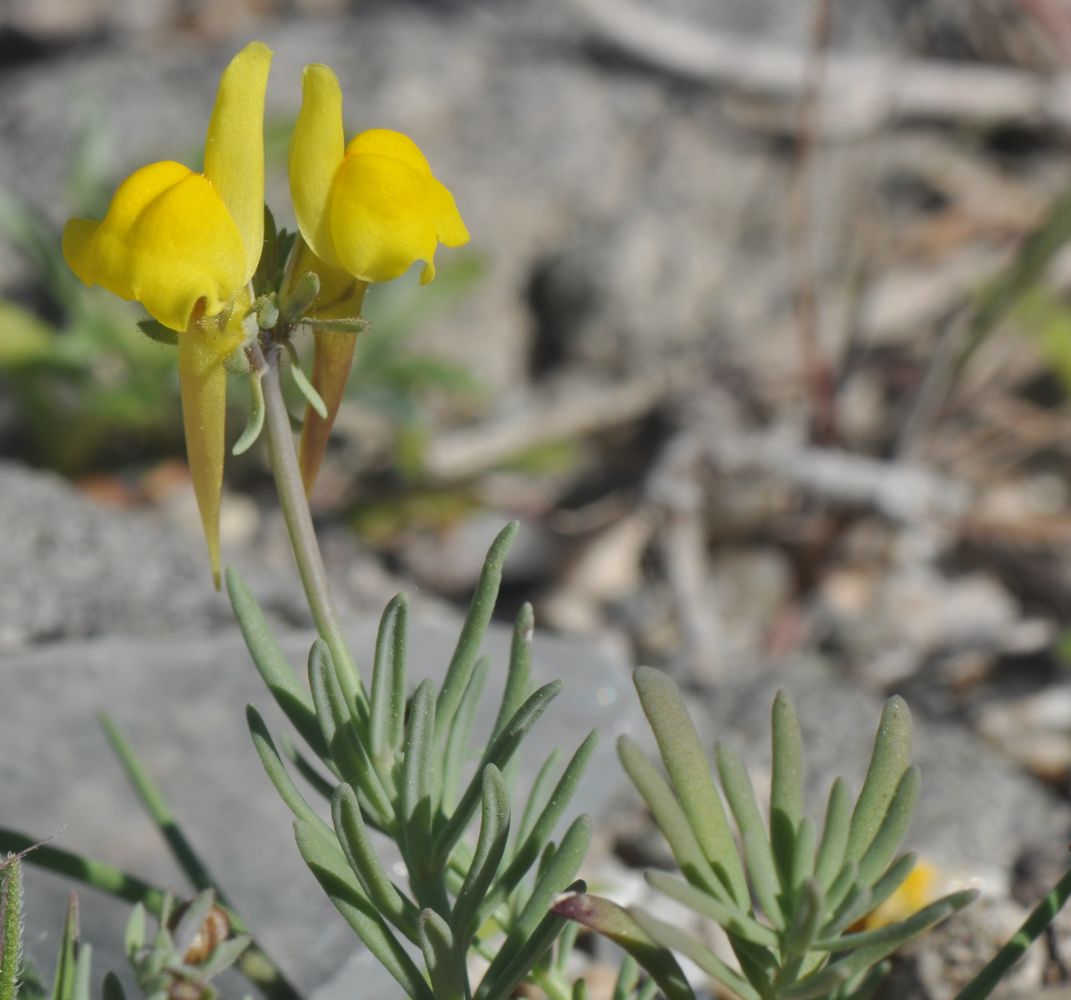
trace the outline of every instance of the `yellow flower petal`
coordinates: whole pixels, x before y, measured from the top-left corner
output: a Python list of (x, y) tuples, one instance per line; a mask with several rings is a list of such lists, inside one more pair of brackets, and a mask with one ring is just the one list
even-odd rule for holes
[(338, 265), (333, 249), (328, 211), (329, 196), (335, 174), (343, 160), (345, 142), (342, 118), (342, 96), (337, 78), (331, 69), (315, 63), (305, 68), (302, 81), (303, 97), (301, 108), (290, 143), (289, 168), (291, 195), (299, 228), (305, 240), (319, 258), (332, 265)]
[(241, 344), (244, 337), (242, 321), (249, 307), (248, 295), (242, 295), (238, 304), (224, 319), (192, 317), (188, 329), (179, 337), (178, 362), (183, 419), (188, 461), (211, 563), (214, 585), (218, 591), (220, 584), (220, 560), (219, 527), (224, 459), (227, 374), (222, 362)]
[(99, 284), (122, 298), (140, 301), (152, 316), (171, 329), (184, 332), (197, 302), (204, 298), (204, 316), (217, 315), (245, 282), (246, 255), (241, 236), (218, 193), (206, 178), (170, 161), (142, 167), (121, 184), (102, 223), (71, 219), (64, 231), (63, 252), (74, 273), (86, 284)]
[(365, 154), (388, 156), (400, 161), (425, 176), (431, 176), (431, 168), (426, 158), (414, 141), (404, 134), (389, 129), (369, 129), (355, 136), (346, 147), (345, 156)]
[(245, 250), (245, 261), (241, 283), (248, 283), (256, 269), (263, 246), (264, 182), (263, 126), (265, 95), (272, 51), (261, 42), (252, 42), (235, 56), (222, 75), (206, 138), (204, 165), (204, 173), (216, 189), (240, 233)]

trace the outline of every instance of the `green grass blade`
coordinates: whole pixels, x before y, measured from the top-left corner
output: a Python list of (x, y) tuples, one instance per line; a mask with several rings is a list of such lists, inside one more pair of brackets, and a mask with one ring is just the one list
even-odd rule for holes
[(70, 996), (72, 1000), (90, 1000), (91, 993), (90, 988), (90, 980), (92, 964), (92, 945), (82, 942), (77, 946), (73, 979)]
[(504, 854), (510, 828), (510, 806), (508, 792), (500, 772), (493, 764), (484, 768), (481, 821), (480, 830), (473, 859), (455, 902), (451, 918), (451, 925), (454, 939), (460, 949), (467, 949), (477, 928), (480, 906), (493, 882)]
[(448, 815), (456, 805), (456, 799), (462, 771), (470, 746), (469, 742), (476, 713), (490, 669), (490, 659), (482, 655), (477, 661), (456, 713), (448, 734), (442, 769), (440, 807), (443, 815)]
[(775, 697), (771, 714), (772, 750), (772, 776), (769, 821), (771, 846), (784, 884), (789, 885), (793, 883), (796, 832), (803, 817), (803, 795), (804, 773), (802, 740), (798, 720), (790, 696), (783, 690), (779, 690)]
[(989, 995), (1009, 969), (1020, 959), (1026, 950), (1051, 924), (1071, 895), (1071, 869), (1069, 869), (1035, 908), (1013, 936), (967, 986), (956, 996), (955, 1000), (981, 1000)]
[(669, 785), (636, 744), (628, 736), (621, 736), (617, 742), (618, 755), (624, 769), (648, 807), (656, 824), (667, 842), (680, 870), (690, 884), (699, 886), (727, 905), (736, 905), (734, 898), (709, 863), (682, 808)]
[(299, 819), (294, 825), (299, 850), (307, 864), (332, 902), (365, 945), (403, 988), (408, 996), (417, 1000), (436, 1000), (417, 967), (359, 887), (332, 835), (326, 836), (319, 827)]
[(629, 913), (617, 904), (604, 898), (587, 894), (579, 894), (565, 897), (552, 908), (556, 914), (577, 922), (614, 942), (626, 951), (627, 957), (622, 964), (612, 1000), (630, 1000), (638, 978), (637, 963), (648, 973), (669, 1000), (694, 1000), (694, 994), (672, 953), (666, 948), (658, 944), (640, 927)]
[(398, 594), (389, 602), (380, 620), (375, 649), (370, 698), (370, 717), (369, 732), (371, 756), (382, 772), (386, 771), (394, 754), (402, 748), (404, 729), (408, 620), (408, 601), (404, 594)]
[(311, 699), (300, 683), (296, 673), (271, 633), (265, 618), (247, 585), (237, 572), (228, 566), (225, 571), (226, 586), (235, 615), (253, 661), (272, 696), (284, 714), (316, 755), (322, 759), (329, 757), (315, 715)]
[(875, 740), (870, 763), (863, 787), (852, 814), (846, 851), (846, 858), (859, 861), (873, 841), (884, 819), (890, 803), (905, 772), (911, 764), (912, 740), (912, 728), (910, 712), (905, 700), (895, 695), (885, 705)]
[(75, 892), (70, 892), (63, 931), (57, 958), (51, 1000), (71, 1000), (74, 987), (76, 968), (76, 960), (78, 947), (79, 917), (78, 901)]
[(420, 913), (420, 945), (436, 1000), (468, 1000), (468, 988), (467, 971), (455, 948), (455, 943), (449, 927), (445, 920), (432, 910), (426, 909)]
[(347, 861), (375, 908), (414, 943), (419, 942), (419, 911), (393, 884), (377, 855), (369, 837), (356, 795), (350, 785), (342, 784), (336, 789), (332, 802), (332, 817), (336, 834)]
[(715, 758), (722, 786), (743, 841), (746, 864), (756, 896), (768, 919), (781, 930), (785, 927), (786, 917), (783, 900), (780, 895), (784, 888), (781, 884), (769, 839), (751, 782), (743, 763), (735, 752), (723, 745), (715, 747)]
[(507, 725), (487, 746), (475, 774), (462, 795), (457, 807), (436, 838), (434, 856), (441, 862), (448, 857), (460, 836), (471, 820), (482, 796), (482, 771), (489, 764), (493, 764), (502, 772), (525, 737), (563, 687), (561, 681), (553, 681), (541, 687), (528, 698), (517, 711)]
[(699, 889), (664, 872), (647, 871), (644, 878), (653, 888), (675, 900), (699, 915), (712, 920), (728, 933), (765, 948), (779, 948), (780, 936), (769, 928), (733, 906), (722, 902)]
[(9, 852), (18, 854), (33, 848), (33, 854), (27, 854), (27, 861), (35, 866), (72, 879), (119, 899), (132, 903), (143, 903), (151, 913), (159, 913), (165, 894), (164, 890), (104, 862), (74, 854), (48, 845), (40, 845), (34, 839), (11, 830), (0, 828), (0, 856)]
[(837, 778), (832, 785), (828, 801), (822, 835), (819, 845), (815, 865), (815, 878), (827, 891), (843, 866), (850, 828), (852, 804), (849, 787), (842, 778)]
[(226, 902), (218, 883), (184, 834), (166, 800), (118, 728), (106, 714), (101, 713), (99, 719), (108, 743), (120, 762), (138, 798), (163, 838), (176, 862), (196, 889), (215, 888), (222, 901)]
[(709, 763), (679, 690), (674, 682), (663, 672), (642, 666), (632, 675), (643, 709), (657, 741), (663, 762), (681, 807), (710, 867), (725, 887), (732, 902), (741, 907), (749, 907), (750, 899), (745, 876), (722, 802), (714, 783)]
[(687, 957), (714, 979), (731, 990), (742, 1000), (763, 1000), (756, 989), (742, 976), (714, 954), (711, 950), (680, 928), (660, 920), (641, 910), (633, 908), (628, 911), (639, 927), (657, 943)]
[(886, 868), (899, 848), (910, 824), (919, 796), (921, 773), (917, 766), (912, 765), (905, 772), (888, 807), (885, 817), (874, 838), (859, 863), (859, 877), (866, 885), (875, 882)]
[(531, 652), (534, 630), (534, 613), (531, 604), (525, 602), (518, 613), (512, 635), (508, 672), (499, 708), (492, 731), (492, 737), (499, 734), (528, 696), (531, 680)]
[(468, 612), (436, 702), (436, 740), (440, 747), (444, 747), (448, 732), (473, 668), (496, 602), (501, 582), (503, 565), (509, 548), (518, 529), (518, 523), (512, 520), (499, 534), (490, 546), (473, 595)]
[(23, 884), (21, 861), (15, 856), (0, 860), (0, 1000), (15, 1000), (21, 963)]

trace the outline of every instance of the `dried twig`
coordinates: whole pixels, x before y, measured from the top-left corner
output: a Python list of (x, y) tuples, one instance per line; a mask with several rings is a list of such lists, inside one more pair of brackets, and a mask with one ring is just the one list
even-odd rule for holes
[[(894, 121), (911, 119), (988, 126), (1009, 122), (1066, 130), (1071, 128), (1071, 72), (1048, 77), (1016, 69), (866, 55), (838, 54), (829, 58), (826, 68), (826, 104), (822, 130), (826, 136), (849, 137), (869, 134)], [(592, 38), (659, 72), (694, 83), (717, 86), (791, 107), (798, 101), (807, 58), (806, 53), (745, 38), (717, 33), (693, 23), (667, 17), (655, 3), (640, 3), (635, 0), (569, 0), (583, 14)], [(790, 113), (772, 124), (786, 131), (793, 127), (794, 118)]]

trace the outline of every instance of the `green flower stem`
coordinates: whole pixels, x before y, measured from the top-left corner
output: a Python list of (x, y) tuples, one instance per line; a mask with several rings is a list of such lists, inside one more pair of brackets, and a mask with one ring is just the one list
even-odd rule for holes
[(254, 345), (247, 349), (254, 369), (262, 372), (269, 457), (284, 518), (306, 596), (318, 632), (328, 646), (338, 680), (349, 705), (360, 706), (366, 716), (366, 701), (357, 670), (340, 630), (337, 613), (329, 592), (325, 568), (316, 537), (299, 468), (289, 417), (281, 389), (277, 351), (267, 360), (258, 345)]
[(22, 911), (22, 873), (20, 860), (16, 855), (5, 859), (0, 858), (0, 1000), (15, 1000), (18, 989), (18, 978), (21, 955)]
[(1069, 869), (1030, 914), (1015, 934), (983, 969), (957, 996), (954, 1000), (981, 1000), (989, 995), (1008, 971), (1022, 956), (1027, 949), (1047, 928), (1071, 896), (1071, 869)]

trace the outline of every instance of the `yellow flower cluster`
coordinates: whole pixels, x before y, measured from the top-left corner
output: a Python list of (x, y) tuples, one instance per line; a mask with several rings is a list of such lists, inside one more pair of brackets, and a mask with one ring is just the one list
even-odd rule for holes
[[(224, 452), (226, 361), (247, 338), (246, 319), (254, 303), (250, 283), (260, 260), (264, 238), (264, 100), (272, 52), (256, 41), (241, 51), (223, 72), (207, 133), (203, 174), (169, 160), (139, 168), (119, 186), (103, 220), (71, 219), (64, 230), (63, 252), (74, 273), (87, 285), (99, 285), (124, 299), (139, 301), (155, 320), (178, 334), (178, 360), (188, 458), (217, 588), (219, 579), (219, 520)], [(345, 145), (341, 90), (333, 71), (316, 64), (304, 70), (302, 107), (292, 136), (289, 163), (291, 193), (301, 235), (292, 274), (317, 273), (321, 291), (309, 314), (322, 320), (359, 314), (366, 285), (399, 277), (416, 261), (423, 261), (422, 284), (432, 280), (437, 245), (462, 246), (470, 238), (451, 194), (433, 175), (425, 157), (409, 137), (382, 128), (363, 132)], [(317, 332), (313, 383), (326, 403), (326, 419), (309, 409), (303, 430), (301, 461), (306, 487), (311, 489), (349, 371), (355, 341), (351, 333)]]

